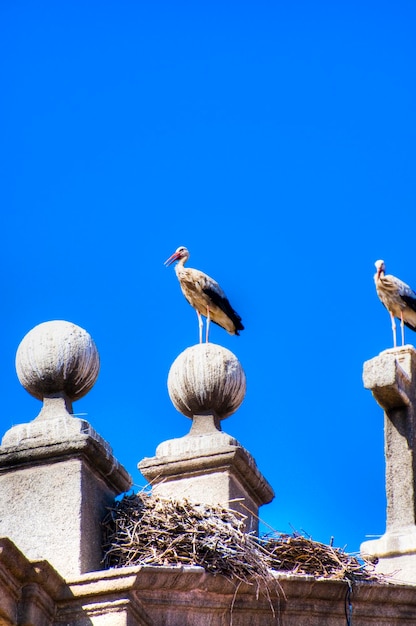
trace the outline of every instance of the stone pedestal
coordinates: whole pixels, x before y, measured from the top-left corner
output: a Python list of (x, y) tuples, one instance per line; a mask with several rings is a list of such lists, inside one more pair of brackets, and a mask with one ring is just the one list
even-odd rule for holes
[(194, 345), (179, 355), (171, 367), (168, 378), (168, 387), (170, 398), (177, 409), (193, 421), (189, 434), (184, 437), (163, 442), (158, 446), (155, 457), (143, 459), (138, 467), (152, 487), (155, 494), (168, 498), (187, 498), (195, 502), (222, 506), (239, 512), (246, 516), (246, 531), (258, 531), (258, 510), (261, 505), (270, 502), (274, 496), (272, 488), (259, 471), (253, 458), (236, 440), (221, 430), (221, 422), (238, 409), (244, 399), (246, 382), (244, 371), (236, 357), (223, 347), (210, 343)]
[(154, 494), (167, 498), (187, 498), (196, 502), (222, 506), (237, 511), (246, 517), (246, 528), (249, 532), (258, 530), (258, 510), (260, 506), (271, 501), (274, 496), (273, 490), (258, 469), (253, 458), (235, 439), (218, 429), (214, 415), (195, 415), (190, 433), (184, 437), (166, 441), (158, 446), (155, 457), (143, 459), (138, 466), (143, 475), (152, 486)]
[(86, 394), (97, 379), (99, 364), (98, 353), (89, 333), (71, 323), (59, 321), (39, 325), (25, 337), (19, 347), (16, 359), (16, 367), (20, 381), (31, 394), (44, 401), (38, 416), (31, 422), (15, 426), (4, 435), (0, 449), (0, 536), (8, 536), (30, 560), (47, 560), (66, 578), (101, 568), (102, 550), (102, 536), (101, 523), (115, 497), (131, 487), (131, 478), (114, 457), (110, 447), (92, 428), (87, 421), (72, 416), (72, 402)]
[(416, 387), (416, 351), (413, 346), (404, 346), (385, 351), (375, 358), (365, 363), (363, 377), (365, 387), (371, 390), (376, 400), (384, 410), (387, 509), (386, 532), (379, 540), (368, 541), (362, 544), (360, 552), (379, 558), (378, 570), (384, 573), (391, 574), (400, 581), (416, 583)]
[(101, 522), (106, 514), (106, 507), (112, 504), (114, 497), (130, 488), (131, 480), (126, 471), (119, 465), (105, 441), (97, 435), (87, 422), (68, 415), (46, 420), (38, 420), (12, 428), (4, 437), (0, 449), (0, 536), (8, 536), (28, 558), (34, 560), (46, 559), (65, 577), (100, 569), (102, 556)]

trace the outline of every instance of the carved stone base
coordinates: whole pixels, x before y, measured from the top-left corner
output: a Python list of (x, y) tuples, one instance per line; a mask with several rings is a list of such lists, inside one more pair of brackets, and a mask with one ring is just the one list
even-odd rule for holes
[(270, 485), (259, 471), (253, 458), (234, 438), (218, 430), (218, 423), (213, 415), (199, 415), (194, 417), (190, 433), (182, 438), (166, 441), (158, 446), (155, 457), (143, 459), (137, 467), (152, 486), (154, 494), (167, 498), (187, 498), (195, 502), (223, 506), (239, 512), (247, 517), (246, 525), (247, 531), (258, 531), (258, 507), (273, 500), (274, 493)]
[(380, 539), (364, 542), (361, 546), (361, 554), (378, 558), (379, 561), (376, 566), (376, 570), (384, 574), (392, 576), (396, 581), (416, 584), (416, 526), (412, 526), (407, 529), (403, 528), (395, 532), (386, 532)]
[(46, 559), (65, 577), (100, 569), (102, 556), (101, 539), (101, 522), (116, 495), (129, 489), (131, 485), (131, 478), (113, 456), (110, 447), (90, 426), (88, 422), (69, 416), (62, 415), (53, 419), (37, 419), (30, 423), (16, 426), (5, 434), (0, 451), (0, 536), (8, 536), (28, 558), (34, 560)]

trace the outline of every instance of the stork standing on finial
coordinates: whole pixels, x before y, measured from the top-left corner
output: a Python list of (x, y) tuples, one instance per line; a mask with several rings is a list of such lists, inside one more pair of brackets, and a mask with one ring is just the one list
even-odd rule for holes
[(383, 305), (386, 307), (390, 314), (392, 325), (394, 348), (397, 345), (395, 316), (401, 320), (401, 331), (402, 345), (404, 345), (404, 325), (416, 332), (416, 293), (404, 282), (392, 275), (385, 275), (385, 264), (383, 260), (379, 260), (374, 263), (377, 270), (374, 277), (377, 293)]
[(239, 331), (244, 329), (241, 318), (231, 306), (224, 292), (221, 288), (218, 283), (206, 274), (196, 269), (183, 267), (190, 255), (186, 247), (181, 246), (165, 261), (165, 265), (169, 266), (176, 261), (175, 271), (177, 276), (183, 293), (186, 299), (197, 312), (199, 327), (199, 339), (202, 344), (202, 332), (203, 324), (201, 314), (207, 317), (206, 329), (206, 342), (208, 342), (210, 320), (217, 324), (226, 330), (231, 334), (239, 335)]

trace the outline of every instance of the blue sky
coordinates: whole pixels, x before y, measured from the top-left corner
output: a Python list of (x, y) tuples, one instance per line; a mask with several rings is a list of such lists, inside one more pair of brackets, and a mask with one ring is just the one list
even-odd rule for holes
[[(228, 348), (240, 359), (247, 376), (247, 394), (242, 407), (222, 425), (250, 451), (277, 494), (274, 501), (260, 510), (265, 523), (279, 531), (304, 530), (317, 540), (356, 550), (367, 535), (381, 535), (385, 529), (383, 413), (362, 384), (362, 363), (392, 345), (389, 316), (376, 297), (373, 281), (375, 259), (384, 258), (388, 271), (416, 287), (413, 236), (415, 225), (415, 6), (414, 2), (326, 1), (187, 2), (137, 1), (33, 2), (0, 2), (1, 120), (2, 289), (1, 326), (2, 431), (36, 417), (41, 405), (21, 388), (14, 370), (15, 353), (22, 338), (35, 324), (54, 319), (67, 319), (85, 328), (95, 340), (101, 356), (101, 374), (92, 392), (74, 405), (108, 441), (140, 489), (145, 483), (135, 466), (164, 440), (184, 435), (191, 425), (171, 404), (165, 383), (173, 359), (198, 340), (197, 317), (182, 296), (173, 270), (162, 263), (181, 244), (191, 251), (189, 265), (207, 272), (220, 283), (247, 328), (236, 338), (213, 325), (210, 340)], [(414, 343), (416, 336), (407, 329), (406, 341)]]

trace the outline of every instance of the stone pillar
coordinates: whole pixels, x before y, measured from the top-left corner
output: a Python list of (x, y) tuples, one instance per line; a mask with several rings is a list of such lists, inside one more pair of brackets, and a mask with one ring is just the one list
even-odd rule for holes
[(391, 574), (400, 581), (416, 583), (416, 390), (416, 349), (409, 345), (404, 347), (389, 349), (364, 364), (363, 378), (365, 387), (371, 390), (376, 400), (384, 410), (387, 509), (386, 532), (380, 539), (364, 542), (361, 547), (361, 553), (379, 558), (378, 569), (381, 573)]
[(155, 457), (143, 459), (138, 466), (143, 475), (152, 485), (153, 493), (168, 498), (188, 498), (196, 502), (219, 505), (241, 512), (247, 517), (246, 527), (249, 532), (258, 529), (258, 508), (263, 504), (270, 502), (274, 496), (272, 488), (259, 471), (253, 458), (236, 440), (221, 430), (221, 421), (237, 410), (244, 398), (246, 385), (245, 374), (238, 360), (231, 352), (220, 346), (210, 343), (196, 345), (184, 351), (174, 362), (168, 375), (168, 387), (170, 398), (177, 409), (193, 421), (190, 432), (184, 437), (163, 442), (158, 446)]
[(0, 449), (0, 535), (9, 537), (30, 560), (47, 560), (66, 578), (101, 569), (101, 522), (115, 496), (131, 487), (131, 478), (114, 457), (110, 447), (94, 430), (86, 420), (75, 418), (72, 414), (72, 402), (88, 393), (98, 376), (99, 360), (97, 349), (88, 333), (74, 324), (62, 321), (42, 323), (27, 334), (19, 346), (16, 358), (16, 366), (19, 380), (29, 393), (43, 401), (42, 410), (33, 421), (13, 427), (4, 435)]

